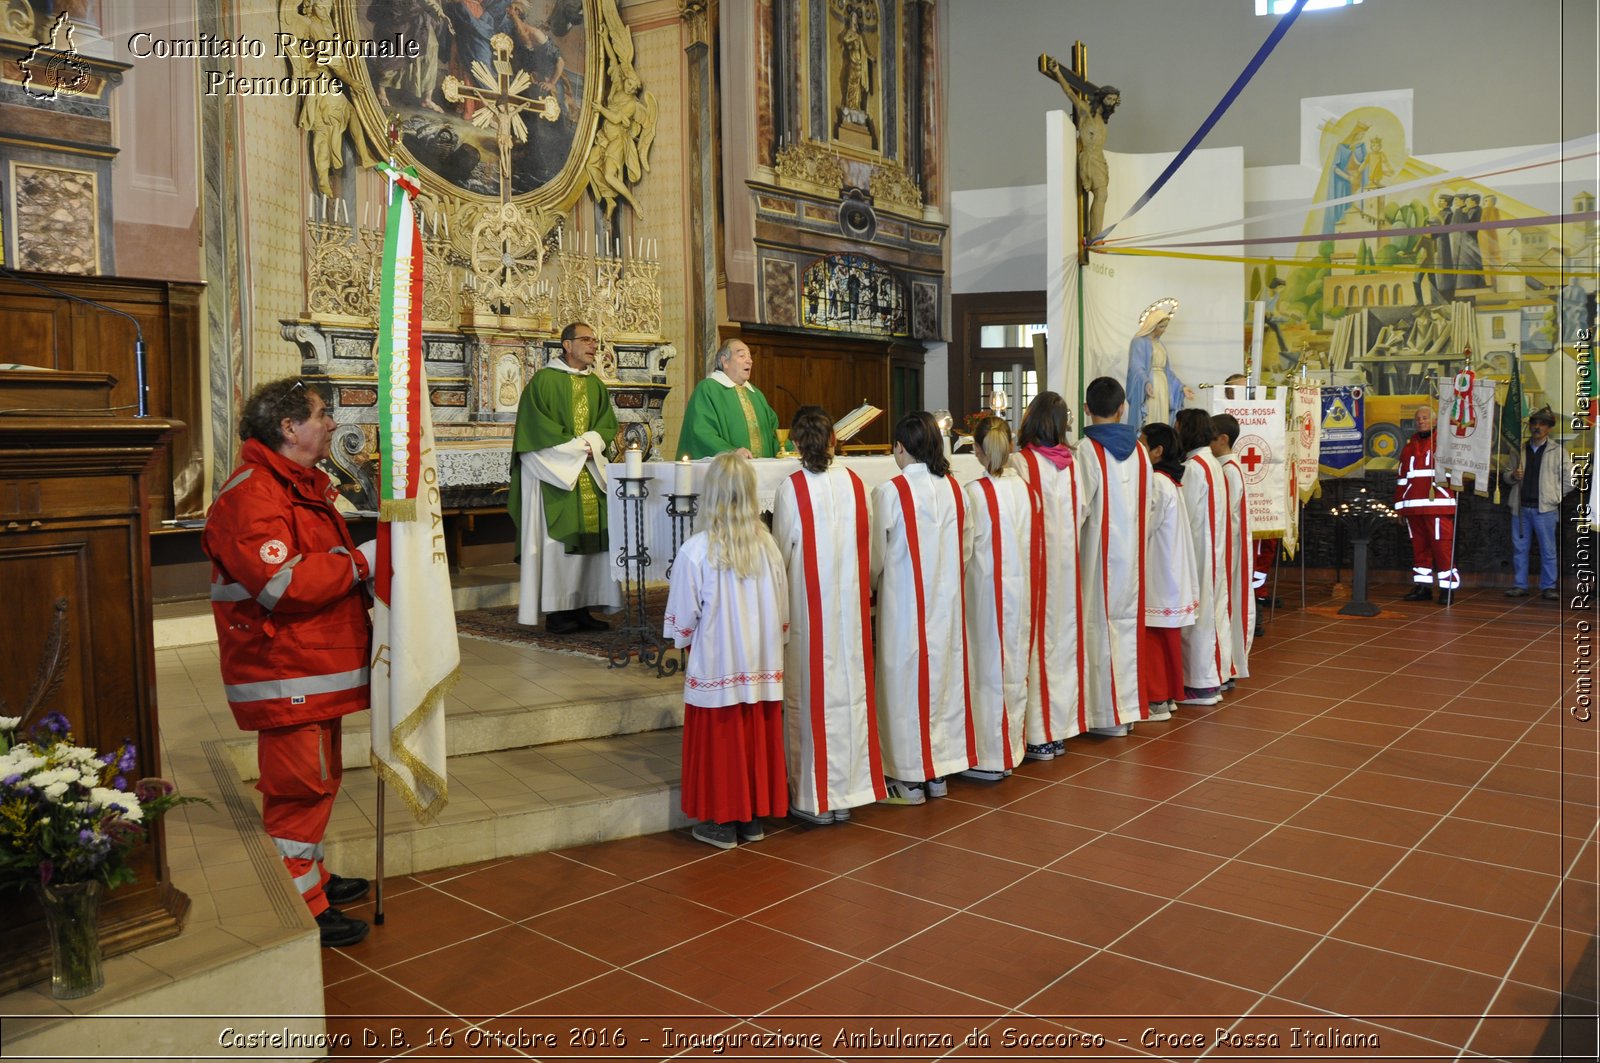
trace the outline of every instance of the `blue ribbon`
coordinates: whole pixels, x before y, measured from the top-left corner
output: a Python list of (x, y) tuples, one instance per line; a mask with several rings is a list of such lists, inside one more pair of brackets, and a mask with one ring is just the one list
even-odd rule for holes
[(1308, 0), (1295, 0), (1293, 8), (1282, 17), (1257, 52), (1207, 118), (1149, 188), (1121, 218), (1091, 239), (1091, 243), (1104, 239), (1115, 227), (1140, 210), (1154, 197), (1195, 150), (1252, 79), (1300, 14)]

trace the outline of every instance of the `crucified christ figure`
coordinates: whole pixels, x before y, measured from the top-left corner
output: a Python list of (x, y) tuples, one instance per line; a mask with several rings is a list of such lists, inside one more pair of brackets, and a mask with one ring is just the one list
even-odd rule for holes
[(1109, 171), (1104, 152), (1107, 121), (1120, 102), (1120, 94), (1114, 86), (1096, 86), (1065, 68), (1053, 57), (1042, 53), (1039, 58), (1039, 72), (1056, 81), (1073, 105), (1078, 135), (1078, 176), (1081, 195), (1088, 200), (1086, 231), (1081, 236), (1086, 243), (1102, 232), (1106, 196), (1109, 183)]

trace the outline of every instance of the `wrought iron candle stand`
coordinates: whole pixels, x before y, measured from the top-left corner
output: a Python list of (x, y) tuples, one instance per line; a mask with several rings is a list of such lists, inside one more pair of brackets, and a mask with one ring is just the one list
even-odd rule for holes
[(679, 667), (674, 659), (670, 669), (662, 671), (666, 648), (661, 641), (659, 625), (652, 629), (648, 622), (646, 595), (646, 573), (650, 564), (650, 556), (645, 543), (645, 501), (649, 496), (648, 482), (654, 477), (619, 477), (616, 495), (622, 502), (623, 546), (615, 561), (623, 570), (623, 623), (618, 629), (608, 656), (611, 669), (627, 667), (636, 652), (641, 665), (658, 667), (658, 674), (670, 674)]
[(1396, 519), (1396, 511), (1363, 488), (1353, 499), (1330, 507), (1330, 514), (1350, 531), (1353, 548), (1351, 601), (1339, 610), (1340, 615), (1375, 616), (1381, 612), (1380, 607), (1368, 600), (1368, 578), (1367, 551), (1371, 539), (1384, 524)]
[[(668, 495), (666, 511), (671, 520), (671, 535), (672, 551), (666, 571), (669, 580), (681, 545), (693, 531), (694, 520), (698, 511), (698, 494), (681, 495), (673, 493)], [(677, 649), (674, 654), (671, 650), (663, 652), (658, 668), (658, 676), (668, 676), (684, 668), (686, 658), (684, 649)]]

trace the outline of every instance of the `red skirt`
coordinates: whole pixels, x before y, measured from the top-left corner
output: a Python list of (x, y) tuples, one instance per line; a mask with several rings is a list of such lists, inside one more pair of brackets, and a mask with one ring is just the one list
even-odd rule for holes
[(782, 817), (788, 812), (788, 793), (782, 701), (771, 701), (712, 708), (685, 705), (682, 765), (682, 810), (693, 819), (720, 823), (745, 822), (760, 816)]
[(1145, 651), (1139, 660), (1145, 705), (1184, 698), (1182, 674), (1182, 645), (1180, 628), (1145, 626)]

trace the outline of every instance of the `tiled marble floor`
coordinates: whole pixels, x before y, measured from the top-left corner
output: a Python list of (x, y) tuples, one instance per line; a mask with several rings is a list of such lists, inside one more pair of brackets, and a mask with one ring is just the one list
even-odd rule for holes
[[(849, 824), (815, 829), (773, 822), (766, 841), (719, 853), (674, 832), (390, 880), (384, 924), (357, 948), (322, 951), (330, 1031), (351, 1032), (357, 1055), (647, 1059), (712, 1054), (664, 1035), (819, 1035), (816, 1047), (728, 1047), (726, 1056), (931, 1059), (952, 1056), (1227, 1058), (1594, 1058), (1596, 1022), (1597, 728), (1566, 715), (1578, 617), (1538, 600), (1511, 603), (1492, 590), (1465, 594), (1452, 609), (1392, 602), (1372, 621), (1283, 611), (1255, 650), (1251, 678), (1215, 710), (1182, 709), (1171, 723), (1141, 724), (1129, 739), (1074, 739), (1064, 760), (1026, 766), (998, 786), (953, 781), (949, 797), (918, 808), (868, 807)], [(1262, 1038), (1253, 1049), (1217, 1043), (1221, 1035)], [(948, 1036), (952, 1045), (926, 1047), (904, 1039)], [(1042, 1040), (1010, 1050), (1005, 1031)], [(847, 1039), (872, 1029), (889, 1042)], [(975, 1030), (989, 1047), (964, 1044)]]

